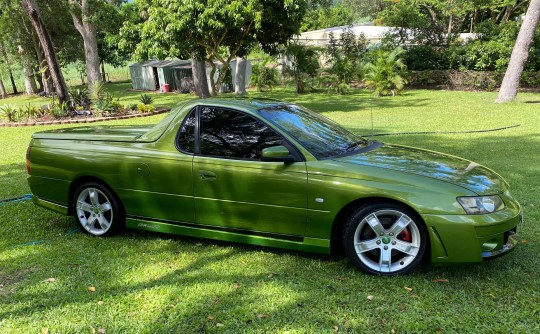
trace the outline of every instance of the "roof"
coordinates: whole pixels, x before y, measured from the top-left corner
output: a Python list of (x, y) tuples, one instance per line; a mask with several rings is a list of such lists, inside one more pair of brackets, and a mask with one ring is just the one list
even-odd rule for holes
[(153, 60), (149, 60), (142, 62), (134, 63), (128, 66), (130, 66), (130, 67), (134, 66), (149, 67), (167, 67), (182, 66), (191, 65), (191, 61), (189, 60), (183, 60), (179, 59), (171, 60), (159, 60), (151, 59)]
[[(305, 32), (297, 36), (296, 39), (300, 41), (305, 41), (310, 43), (321, 44), (326, 44), (329, 40), (331, 32), (334, 36), (334, 38), (339, 39), (341, 35), (349, 26), (341, 26), (335, 27)], [(358, 35), (363, 34), (368, 41), (376, 41), (380, 40), (388, 33), (395, 29), (394, 27), (383, 26), (361, 25), (356, 25), (351, 27), (354, 34), (358, 36)]]

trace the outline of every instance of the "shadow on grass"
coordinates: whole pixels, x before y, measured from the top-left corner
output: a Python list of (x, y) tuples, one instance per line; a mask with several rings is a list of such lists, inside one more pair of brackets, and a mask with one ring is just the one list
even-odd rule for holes
[(30, 192), (26, 179), (27, 177), (27, 173), (25, 165), (23, 161), (22, 163), (14, 164), (0, 165), (0, 200), (10, 198), (22, 196)]

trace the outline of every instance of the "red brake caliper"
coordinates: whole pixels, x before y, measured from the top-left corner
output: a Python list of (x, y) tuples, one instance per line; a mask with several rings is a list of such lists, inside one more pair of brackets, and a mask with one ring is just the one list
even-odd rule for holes
[(402, 232), (398, 235), (398, 239), (403, 241), (410, 242), (412, 241), (411, 234), (408, 228), (405, 228), (405, 229), (401, 231)]

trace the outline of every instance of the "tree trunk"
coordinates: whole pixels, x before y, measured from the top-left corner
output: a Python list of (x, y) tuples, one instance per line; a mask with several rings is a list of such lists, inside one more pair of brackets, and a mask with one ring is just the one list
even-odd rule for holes
[(18, 94), (18, 92), (16, 84), (14, 79), (13, 74), (10, 67), (8, 67), (9, 77), (10, 75), (10, 81), (12, 86), (13, 94)]
[(39, 39), (51, 72), (51, 76), (55, 86), (57, 96), (60, 103), (64, 102), (68, 100), (68, 94), (66, 84), (58, 63), (52, 42), (42, 20), (34, 0), (22, 0), (21, 3), (23, 7), (29, 16), (33, 26)]
[(38, 78), (38, 82), (40, 85), (40, 91), (42, 91), (48, 96), (52, 94), (54, 88), (50, 79), (51, 75), (49, 68), (47, 64), (43, 50), (39, 44), (39, 40), (37, 40), (35, 34), (32, 34), (32, 38), (34, 42), (34, 45), (38, 62), (40, 78)]
[(51, 79), (51, 73), (45, 59), (44, 58), (43, 50), (40, 49), (39, 53), (37, 54), (39, 55), (40, 69), (42, 76), (43, 90), (47, 96), (51, 95), (53, 92), (54, 88), (52, 83), (50, 79)]
[(107, 82), (105, 68), (105, 64), (103, 60), (101, 60), (101, 73), (102, 79), (101, 77), (102, 82)]
[(24, 59), (22, 60), (23, 66), (23, 70), (25, 85), (25, 93), (28, 95), (36, 94), (38, 90), (37, 89), (36, 82), (33, 70), (31, 65), (30, 64), (28, 59)]
[(540, 0), (531, 0), (522, 25), (515, 43), (511, 56), (496, 102), (501, 103), (507, 102), (512, 100), (516, 97), (518, 90), (520, 77), (528, 57), (528, 52), (531, 44), (532, 44), (536, 28), (540, 15)]
[[(100, 59), (98, 54), (97, 37), (95, 26), (90, 13), (90, 5), (88, 0), (82, 0), (80, 4), (74, 0), (70, 0), (70, 4), (72, 5), (70, 12), (75, 27), (82, 37), (85, 51), (85, 63), (89, 90), (91, 90), (93, 85), (101, 81), (100, 72)], [(75, 12), (76, 7), (80, 13)]]
[(245, 81), (246, 73), (247, 61), (246, 57), (237, 57), (237, 62), (235, 72), (235, 95), (241, 97), (241, 96), (245, 96), (247, 94), (246, 90)]
[(6, 51), (5, 50), (4, 46), (0, 42), (0, 53), (1, 53), (6, 65), (8, 72), (9, 78), (10, 76), (10, 81), (12, 86), (13, 94), (18, 94), (18, 91), (16, 86), (11, 68), (10, 62)]
[(8, 96), (4, 86), (3, 80), (0, 77), (0, 94), (3, 99), (7, 98)]
[(210, 76), (210, 92), (212, 96), (216, 96), (218, 93), (216, 85), (216, 81), (214, 79), (217, 68), (214, 62), (209, 62), (211, 67)]
[(196, 95), (200, 98), (206, 98), (210, 97), (210, 96), (206, 74), (206, 66), (204, 60), (199, 60), (196, 54), (192, 54), (192, 66), (193, 82)]

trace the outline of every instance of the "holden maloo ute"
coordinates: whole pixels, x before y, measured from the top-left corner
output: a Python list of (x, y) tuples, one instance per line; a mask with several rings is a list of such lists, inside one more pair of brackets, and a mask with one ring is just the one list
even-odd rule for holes
[(391, 275), (408, 273), (423, 260), (436, 264), (476, 263), (507, 253), (517, 245), (516, 229), (522, 220), (522, 208), (510, 194), (508, 184), (495, 172), (474, 162), (441, 153), (364, 139), (319, 114), (293, 104), (269, 100), (231, 99), (205, 99), (180, 104), (156, 125), (79, 127), (34, 133), (27, 152), (28, 180), (35, 204), (62, 214), (75, 216), (83, 231), (94, 236), (108, 236), (129, 228), (321, 253), (344, 252), (359, 269), (369, 274)]

